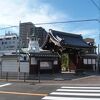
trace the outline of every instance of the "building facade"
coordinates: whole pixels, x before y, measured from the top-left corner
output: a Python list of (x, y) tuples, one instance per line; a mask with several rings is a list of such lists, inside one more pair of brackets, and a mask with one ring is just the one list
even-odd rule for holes
[(21, 47), (27, 48), (28, 46), (29, 41), (28, 38), (32, 35), (34, 34), (35, 27), (33, 23), (31, 22), (26, 22), (24, 23), (20, 23), (19, 32), (20, 39), (20, 43)]
[(90, 47), (85, 53), (82, 57), (83, 57), (83, 63), (84, 69), (88, 71), (88, 70), (91, 71), (89, 70), (94, 71), (98, 71), (99, 67), (98, 69), (97, 58), (96, 48), (97, 48), (95, 44), (95, 40), (92, 38), (86, 38), (84, 39), (85, 41)]
[(39, 46), (41, 47), (45, 40), (47, 33), (44, 28), (40, 27), (35, 27), (35, 25), (31, 22), (26, 22), (24, 23), (20, 23), (19, 31), (20, 35), (21, 47), (25, 47), (24, 48), (28, 47), (29, 39), (31, 36), (34, 36), (38, 38)]
[(34, 33), (35, 37), (39, 38), (38, 39), (38, 41), (40, 48), (42, 46), (45, 40), (47, 33), (45, 29), (41, 27), (35, 27), (35, 35)]
[(93, 54), (96, 53), (96, 47), (95, 40), (92, 38), (85, 38), (84, 40), (87, 44), (91, 46), (91, 47), (92, 48), (88, 49), (87, 53)]
[(7, 33), (3, 36), (0, 36), (0, 51), (9, 50), (16, 50), (18, 48), (19, 40), (19, 36), (18, 38), (17, 34), (13, 33)]
[(85, 51), (89, 48), (91, 47), (83, 40), (83, 39), (81, 35), (78, 35), (70, 33), (63, 32), (50, 29), (47, 37), (46, 41), (45, 41), (43, 46), (42, 49), (47, 50), (49, 50), (53, 52), (57, 52), (59, 55), (60, 57), (63, 53), (67, 53), (68, 55), (69, 63), (68, 67), (69, 65), (69, 69), (70, 71), (73, 70), (77, 72), (78, 70), (82, 70), (83, 69), (82, 66), (83, 68), (82, 63), (81, 52), (84, 51)]

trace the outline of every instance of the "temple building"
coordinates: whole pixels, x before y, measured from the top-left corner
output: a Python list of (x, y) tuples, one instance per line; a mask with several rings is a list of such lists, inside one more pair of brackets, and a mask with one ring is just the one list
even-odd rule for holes
[[(74, 34), (70, 33), (63, 32), (50, 29), (49, 32), (44, 35), (43, 43), (42, 44), (38, 44), (40, 43), (38, 38), (40, 38), (41, 37), (36, 37), (36, 35), (31, 35), (28, 43), (28, 48), (21, 48), (21, 50), (17, 51), (13, 54), (9, 55), (9, 54), (2, 55), (1, 58), (0, 65), (1, 63), (0, 70), (2, 72), (7, 72), (12, 73), (10, 72), (19, 73), (37, 74), (40, 73), (59, 73), (62, 71), (61, 64), (61, 58), (62, 54), (67, 53), (69, 61), (68, 63), (69, 71), (75, 70), (74, 71), (76, 72), (84, 70), (91, 70), (95, 71), (97, 70), (96, 63), (97, 56), (95, 51), (97, 46), (93, 45), (93, 41), (90, 43), (89, 43), (83, 39), (81, 35)], [(42, 34), (41, 31), (39, 31), (39, 34)]]
[[(60, 55), (62, 55), (64, 53), (68, 53), (69, 59), (69, 69), (71, 70), (75, 70), (75, 71), (79, 70), (84, 69), (84, 60), (83, 56), (86, 52), (87, 51), (92, 48), (92, 45), (90, 45), (86, 42), (84, 40), (81, 35), (79, 35), (63, 32), (50, 29), (48, 34), (46, 40), (42, 46), (43, 49), (53, 51), (51, 52), (56, 52)], [(95, 57), (93, 60), (94, 63), (93, 64), (95, 63), (96, 59)]]

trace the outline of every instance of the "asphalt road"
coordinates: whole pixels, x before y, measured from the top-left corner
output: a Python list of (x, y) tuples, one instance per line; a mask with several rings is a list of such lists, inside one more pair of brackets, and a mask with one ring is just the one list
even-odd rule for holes
[(17, 82), (13, 82), (7, 81), (9, 82), (2, 82), (1, 80), (0, 85), (0, 100), (40, 100), (44, 97), (49, 95), (51, 92), (55, 91), (63, 86), (99, 86), (100, 88), (100, 75), (93, 75), (85, 77), (84, 77), (71, 80), (54, 81), (44, 80), (46, 81), (41, 81), (41, 83), (35, 83), (37, 84), (31, 83)]
[(55, 85), (54, 86), (52, 85), (43, 85), (28, 83), (14, 83), (16, 82), (11, 83), (7, 82), (8, 83), (4, 82), (0, 82), (0, 100), (41, 100), (42, 97), (43, 99), (43, 97), (48, 95), (51, 91), (54, 91), (58, 88), (60, 87)]

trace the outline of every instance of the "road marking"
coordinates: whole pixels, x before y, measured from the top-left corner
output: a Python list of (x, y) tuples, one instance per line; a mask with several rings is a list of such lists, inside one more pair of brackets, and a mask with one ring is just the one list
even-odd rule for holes
[(100, 89), (100, 87), (84, 87), (86, 86), (82, 87), (72, 87), (68, 86), (68, 87), (63, 86), (63, 87), (60, 88), (65, 88), (74, 89), (72, 88), (77, 89)]
[(56, 90), (55, 92), (51, 92), (48, 96), (43, 97), (42, 100), (100, 100), (100, 87), (92, 87), (88, 86), (90, 87), (84, 86), (80, 87), (82, 86), (72, 87), (74, 86), (70, 87), (72, 86), (67, 87), (69, 86), (65, 86), (61, 87), (61, 88)]
[(11, 83), (5, 83), (7, 84), (0, 85), (0, 87), (2, 87), (7, 86), (13, 84)]
[(66, 92), (64, 91), (69, 92), (85, 92), (96, 93), (100, 93), (100, 90), (87, 90), (89, 89), (85, 90), (83, 90), (79, 89), (81, 90), (77, 89), (79, 90), (71, 89), (58, 89), (55, 91), (61, 91)]
[(44, 100), (100, 100), (100, 98), (87, 98), (75, 97), (61, 97), (51, 96), (47, 96), (42, 99)]
[(76, 96), (86, 96), (91, 97), (89, 96), (93, 97), (95, 96), (95, 97), (99, 96), (100, 98), (100, 94), (94, 93), (71, 93), (59, 92), (53, 92), (49, 94), (56, 95), (69, 96), (73, 96), (71, 95)]
[(22, 95), (35, 96), (47, 96), (49, 94), (47, 94), (43, 93), (45, 94), (39, 93), (28, 93), (16, 92), (10, 92), (4, 91), (0, 91), (0, 94), (11, 94), (18, 95)]

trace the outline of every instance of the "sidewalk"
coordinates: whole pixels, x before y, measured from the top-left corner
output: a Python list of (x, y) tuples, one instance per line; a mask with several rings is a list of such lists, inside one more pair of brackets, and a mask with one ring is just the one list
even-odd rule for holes
[(20, 79), (6, 79), (8, 80), (4, 79), (0, 79), (0, 81), (16, 82), (21, 82), (21, 83), (25, 82), (28, 83), (39, 84), (43, 85), (43, 84), (47, 85), (51, 84), (55, 85), (53, 84), (57, 85), (55, 84), (100, 84), (100, 75), (96, 73), (92, 73), (90, 72), (83, 74), (79, 75), (75, 75), (75, 73), (73, 72), (62, 72), (64, 73), (54, 74), (40, 74), (40, 77), (35, 77), (35, 79), (24, 79), (26, 80)]

